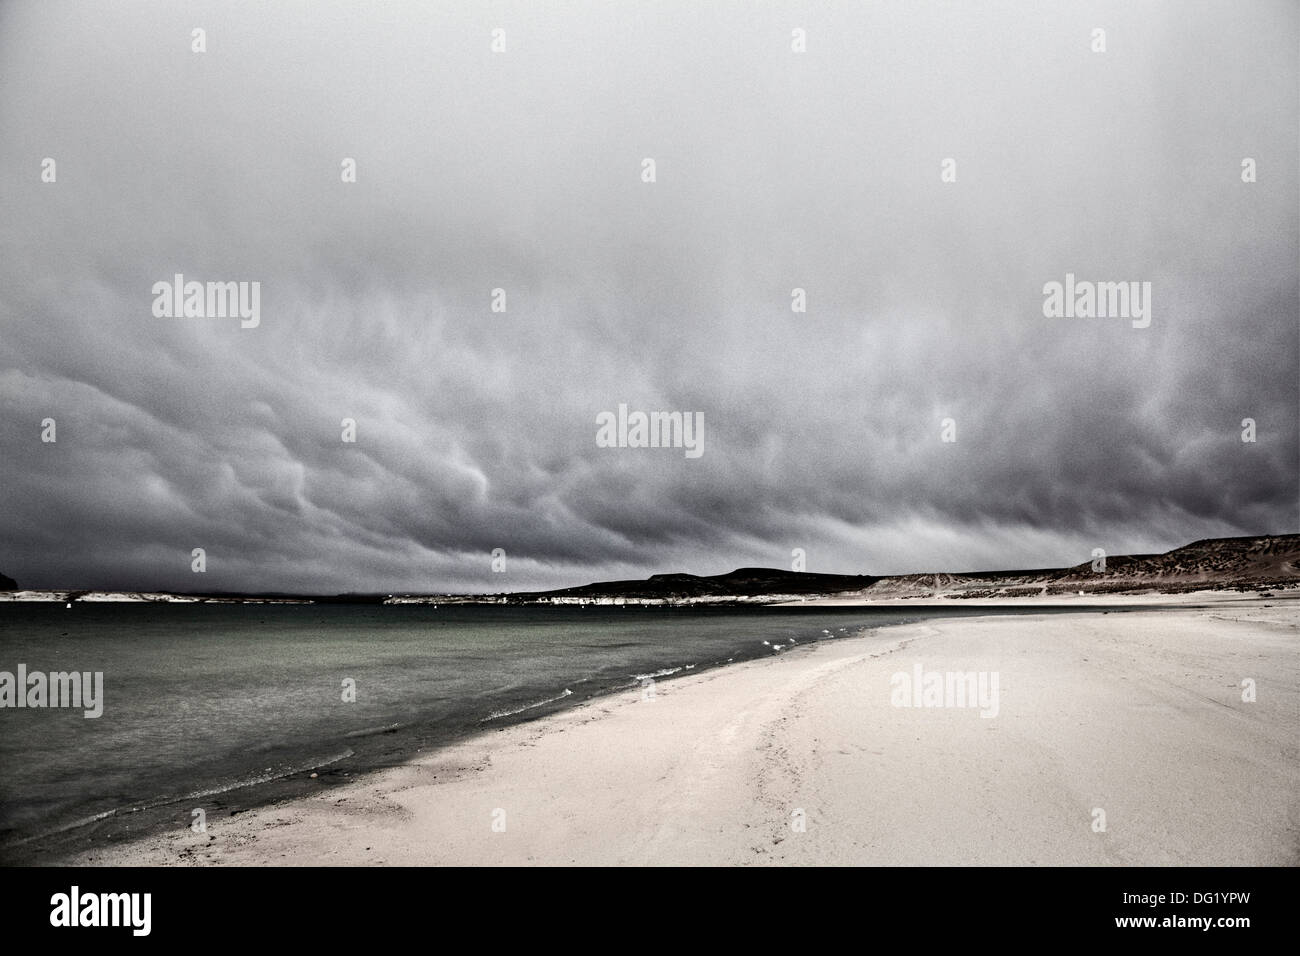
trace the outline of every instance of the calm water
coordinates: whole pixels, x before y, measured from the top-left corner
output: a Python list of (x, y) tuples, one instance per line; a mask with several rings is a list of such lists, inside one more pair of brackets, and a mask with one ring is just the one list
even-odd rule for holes
[[(69, 832), (98, 818), (91, 830), (141, 810), (187, 817), (189, 806), (231, 807), (274, 785), (316, 768), (335, 773), (388, 764), (463, 733), (544, 714), (611, 690), (636, 687), (638, 676), (772, 654), (769, 643), (801, 643), (926, 617), (990, 614), (990, 608), (810, 609), (523, 608), (502, 606), (208, 605), (57, 604), (0, 604), (0, 671), (103, 671), (105, 708), (99, 719), (85, 719), (81, 710), (0, 709), (0, 859), (38, 834)], [(344, 679), (355, 680), (356, 702), (342, 701)], [(1039, 606), (1004, 613), (1044, 613)]]

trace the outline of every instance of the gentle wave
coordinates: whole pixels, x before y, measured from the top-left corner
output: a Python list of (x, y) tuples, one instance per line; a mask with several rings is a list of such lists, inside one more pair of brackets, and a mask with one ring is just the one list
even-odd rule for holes
[(643, 674), (633, 675), (631, 679), (635, 682), (639, 682), (644, 680), (671, 675), (680, 671), (684, 668), (679, 667), (667, 668), (647, 674)]
[(570, 689), (566, 688), (562, 693), (556, 696), (522, 706), (517, 708), (497, 711), (482, 719), (480, 723), (515, 715), (519, 713), (557, 701), (569, 696), (573, 693)]
[(316, 761), (277, 773), (266, 773), (242, 779), (216, 787), (192, 792), (187, 794), (159, 799), (139, 806), (115, 808), (69, 822), (10, 842), (6, 845), (17, 846), (89, 825), (114, 816), (151, 810), (182, 802), (218, 795), (245, 787), (261, 784), (330, 765), (353, 755), (353, 751), (349, 749), (322, 761)]
[(78, 819), (33, 835), (11, 841), (5, 845), (18, 846), (43, 837), (61, 833), (94, 823), (115, 815), (120, 811), (117, 809), (113, 809)]
[(380, 734), (394, 731), (402, 728), (407, 725), (401, 723), (395, 723), (387, 725), (356, 730), (344, 734), (344, 739), (349, 739)]

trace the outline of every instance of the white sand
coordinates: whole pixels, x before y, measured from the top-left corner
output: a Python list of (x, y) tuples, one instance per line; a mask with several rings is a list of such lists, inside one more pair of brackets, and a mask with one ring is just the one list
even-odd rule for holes
[[(1028, 864), (1298, 864), (1300, 858), (1300, 604), (1291, 593), (1279, 599), (1236, 601), (1213, 609), (964, 619), (890, 628), (870, 636), (802, 647), (780, 656), (659, 683), (652, 701), (636, 690), (482, 737), (341, 787), (322, 785), (321, 795), (227, 818), (209, 816), (207, 835), (179, 831), (75, 860), (95, 864)], [(927, 670), (998, 672), (1000, 713), (987, 720), (976, 709), (892, 707), (890, 675), (919, 663)], [(1241, 679), (1256, 680), (1257, 702), (1242, 702)], [(1094, 807), (1105, 812), (1105, 832), (1094, 832)], [(805, 812), (805, 832), (790, 825), (799, 808)], [(504, 833), (491, 828), (497, 810), (504, 810)]]

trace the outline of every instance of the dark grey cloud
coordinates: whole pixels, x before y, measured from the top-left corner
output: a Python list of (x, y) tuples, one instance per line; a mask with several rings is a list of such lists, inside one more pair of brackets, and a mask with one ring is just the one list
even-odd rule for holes
[[(1300, 524), (1300, 319), (1296, 86), (1300, 17), (1292, 3), (1101, 5), (495, 4), (121, 5), (10, 3), (0, 6), (0, 569), (30, 586), (501, 591), (681, 569), (709, 573), (749, 564), (785, 566), (801, 546), (813, 571), (874, 572), (1073, 563), (1092, 551), (1150, 551), (1213, 535), (1296, 531)], [(192, 279), (261, 282), (261, 321), (154, 318), (151, 285), (179, 272)], [(1042, 286), (1066, 276), (1152, 282), (1153, 320), (1044, 318)], [(705, 451), (596, 448), (596, 415), (618, 407), (703, 412)], [(208, 574), (189, 572), (191, 548), (208, 550)], [(792, 28), (808, 30), (808, 52), (790, 53)], [(357, 159), (358, 182), (339, 182), (342, 158)], [(1242, 157), (1257, 160), (1258, 183), (1240, 182)], [(1089, 51), (1092, 28), (1107, 29), (1107, 53)], [(639, 181), (641, 158), (656, 159), (657, 183)], [(957, 183), (939, 182), (944, 157), (957, 159)], [(40, 182), (42, 158), (57, 160), (58, 182)], [(39, 441), (45, 417), (58, 421), (58, 443)], [(342, 418), (358, 422), (358, 442), (340, 442)], [(794, 287), (807, 290), (808, 313), (790, 312)], [(1258, 421), (1258, 442), (1240, 442), (1244, 417)], [(508, 574), (489, 571), (496, 547), (507, 550)], [(202, 26), (208, 52), (190, 52), (190, 30)], [(489, 51), (494, 27), (506, 29), (507, 53)], [(507, 290), (507, 314), (488, 309), (496, 287)], [(940, 442), (940, 420), (951, 417), (958, 441)]]

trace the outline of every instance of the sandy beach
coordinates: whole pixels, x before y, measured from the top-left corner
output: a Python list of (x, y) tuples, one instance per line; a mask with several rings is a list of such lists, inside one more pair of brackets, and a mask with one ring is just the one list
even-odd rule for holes
[[(777, 656), (657, 683), (652, 696), (637, 687), (543, 719), (490, 732), (392, 769), (343, 783), (322, 780), (319, 795), (228, 817), (209, 815), (206, 834), (185, 829), (67, 860), (80, 865), (650, 864), (1087, 865), (1295, 865), (1300, 860), (1300, 605), (1294, 592), (1267, 599), (1234, 597), (1207, 608), (951, 619), (795, 648)], [(899, 706), (899, 673), (981, 673), (997, 682), (996, 717), (980, 706)], [(1245, 680), (1254, 681), (1255, 701), (1242, 700)], [(1202, 604), (1201, 595), (1168, 600)]]

